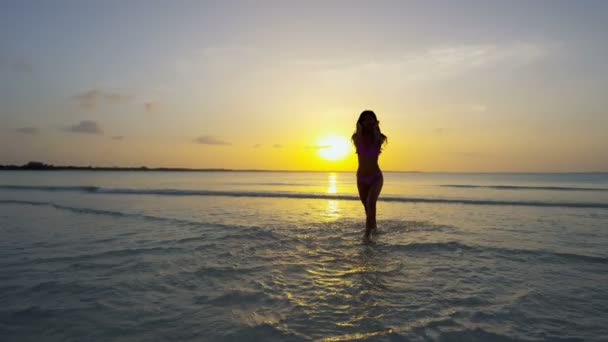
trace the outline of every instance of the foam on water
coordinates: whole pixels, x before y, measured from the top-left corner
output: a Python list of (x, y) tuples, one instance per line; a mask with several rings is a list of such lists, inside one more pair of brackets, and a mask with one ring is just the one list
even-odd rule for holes
[[(252, 197), (275, 198), (314, 199), (339, 200), (360, 201), (359, 197), (355, 195), (297, 192), (288, 193), (284, 192), (242, 191), (185, 190), (175, 189), (142, 189), (120, 188), (103, 188), (92, 186), (24, 186), (0, 185), (0, 189), (24, 191), (67, 192), (78, 192), (108, 194), (139, 195), (184, 196), (203, 196)], [(608, 203), (580, 202), (552, 201), (531, 201), (521, 200), (515, 201), (493, 200), (460, 199), (440, 198), (420, 198), (396, 196), (387, 195), (378, 199), (382, 202), (423, 203), (438, 203), (484, 205), (496, 205), (554, 207), (599, 208), (608, 208)], [(568, 192), (573, 189), (567, 189)]]

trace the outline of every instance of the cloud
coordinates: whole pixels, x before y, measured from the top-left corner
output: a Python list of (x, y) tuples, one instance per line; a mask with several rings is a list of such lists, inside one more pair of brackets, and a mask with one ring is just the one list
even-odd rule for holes
[(31, 126), (27, 126), (29, 127), (23, 127), (19, 128), (16, 130), (18, 133), (30, 135), (35, 135), (39, 133), (39, 129), (35, 127)]
[(437, 134), (441, 134), (446, 130), (443, 128), (435, 128), (434, 130), (433, 128), (433, 133)]
[(157, 102), (149, 101), (144, 103), (144, 107), (145, 111), (149, 113), (152, 112), (156, 111), (158, 108), (158, 104)]
[(77, 124), (72, 125), (66, 128), (66, 131), (74, 133), (95, 134), (103, 134), (103, 131), (100, 126), (97, 122), (88, 120), (84, 120)]
[(223, 140), (222, 140), (210, 135), (204, 135), (206, 136), (201, 136), (195, 139), (195, 143), (196, 142), (200, 144), (211, 145), (230, 145), (232, 144)]
[(320, 146), (315, 146), (316, 149), (323, 149), (330, 148), (333, 146), (329, 145), (318, 145)]
[(485, 112), (487, 110), (486, 106), (480, 104), (476, 104), (471, 107), (471, 110), (474, 112)]
[(308, 59), (310, 60), (302, 59), (296, 59), (294, 60), (288, 61), (288, 65), (295, 67), (302, 68), (309, 70), (335, 69), (349, 68), (356, 66), (359, 64), (352, 60), (328, 59)]
[(29, 61), (22, 57), (18, 58), (9, 58), (0, 56), (0, 69), (6, 68), (15, 72), (30, 73), (33, 71), (33, 67)]
[(34, 70), (33, 69), (32, 65), (27, 61), (23, 59), (19, 59), (19, 60), (14, 61), (11, 66), (12, 70), (18, 72), (30, 73)]
[(116, 140), (120, 141), (124, 140), (124, 136), (112, 136), (111, 138), (112, 140)]
[(501, 67), (514, 67), (526, 65), (536, 61), (547, 54), (547, 49), (538, 44), (517, 42), (512, 44), (466, 45), (442, 46), (429, 49), (419, 54), (409, 56), (403, 60), (404, 64), (412, 69), (415, 67), (424, 67), (419, 71), (429, 73), (430, 71), (430, 76), (449, 75), (486, 67), (490, 68)]
[(390, 80), (394, 80), (401, 83), (437, 81), (457, 77), (476, 70), (489, 69), (503, 70), (507, 72), (515, 68), (522, 67), (539, 61), (550, 53), (550, 47), (546, 44), (530, 42), (515, 42), (513, 43), (491, 44), (442, 45), (412, 52), (407, 52), (382, 59), (352, 60), (347, 59), (339, 60), (319, 60), (297, 61), (291, 65), (298, 65), (313, 69), (330, 79), (358, 80), (363, 79), (377, 80), (383, 84)]
[(330, 148), (333, 146), (329, 145), (313, 145), (311, 146), (306, 146), (303, 148), (308, 149), (318, 150), (323, 149)]
[(275, 144), (271, 147), (276, 148), (281, 148), (284, 146), (280, 144)]
[(333, 146), (329, 145), (310, 145), (306, 146), (303, 146), (299, 147), (308, 150), (314, 150), (316, 151), (321, 150), (326, 148), (330, 148)]
[(253, 145), (253, 148), (257, 148), (262, 147), (262, 144), (257, 144)]
[(71, 97), (71, 99), (77, 102), (80, 107), (87, 108), (96, 108), (99, 104), (103, 103), (108, 104), (121, 104), (129, 102), (132, 98), (132, 96), (126, 94), (105, 92), (101, 90), (95, 89), (83, 93), (77, 94)]

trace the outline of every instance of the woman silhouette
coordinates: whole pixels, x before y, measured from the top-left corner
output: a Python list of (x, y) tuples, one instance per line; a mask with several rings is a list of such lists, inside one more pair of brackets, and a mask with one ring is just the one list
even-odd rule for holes
[(356, 148), (358, 156), (357, 185), (360, 199), (364, 205), (366, 216), (366, 227), (364, 237), (364, 241), (369, 241), (372, 230), (377, 229), (376, 220), (376, 203), (383, 185), (383, 176), (378, 164), (378, 159), (383, 144), (387, 143), (387, 137), (381, 133), (376, 115), (372, 110), (366, 110), (361, 113), (357, 122), (356, 130), (352, 137), (352, 141)]

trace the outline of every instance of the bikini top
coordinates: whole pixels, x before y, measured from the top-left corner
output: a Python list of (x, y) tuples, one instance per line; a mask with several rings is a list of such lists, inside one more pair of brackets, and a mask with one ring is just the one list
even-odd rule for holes
[(377, 157), (381, 152), (380, 147), (375, 145), (370, 145), (358, 144), (356, 147), (356, 151), (360, 156), (369, 157)]

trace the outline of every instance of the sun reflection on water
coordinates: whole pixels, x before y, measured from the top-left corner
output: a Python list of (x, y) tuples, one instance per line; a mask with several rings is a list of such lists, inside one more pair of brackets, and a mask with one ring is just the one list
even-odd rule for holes
[[(371, 246), (361, 246), (353, 240), (331, 238), (332, 243), (322, 238), (306, 248), (303, 273), (296, 284), (286, 284), (283, 294), (294, 306), (296, 310), (305, 314), (308, 320), (323, 321), (321, 331), (314, 333), (316, 341), (347, 341), (365, 339), (383, 338), (394, 334), (394, 326), (385, 323), (384, 314), (385, 301), (390, 290), (386, 277), (390, 277), (392, 270), (398, 270), (401, 265), (387, 261), (388, 254)], [(327, 322), (327, 311), (331, 313), (331, 322)]]
[(330, 194), (336, 194), (337, 192), (337, 175), (334, 173), (330, 173), (328, 179), (328, 184), (327, 193)]
[[(337, 219), (340, 217), (339, 210), (339, 202), (336, 200), (327, 200), (327, 206), (325, 210), (325, 217), (331, 219)], [(327, 194), (337, 194), (337, 175), (334, 173), (330, 173), (328, 177), (328, 181)]]
[(325, 216), (328, 218), (334, 219), (338, 219), (340, 216), (339, 209), (339, 205), (337, 200), (328, 200), (327, 202), (327, 206), (325, 212)]

